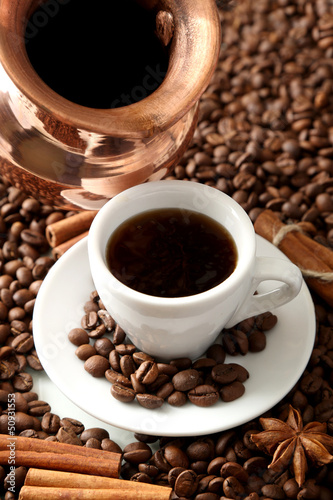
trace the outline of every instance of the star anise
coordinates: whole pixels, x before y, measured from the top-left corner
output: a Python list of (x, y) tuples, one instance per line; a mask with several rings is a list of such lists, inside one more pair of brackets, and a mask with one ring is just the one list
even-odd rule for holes
[(303, 485), (309, 464), (316, 466), (321, 466), (333, 462), (333, 437), (326, 433), (327, 427), (325, 423), (315, 422), (311, 422), (304, 426), (302, 420), (300, 413), (295, 409), (290, 407), (288, 417), (286, 422), (273, 418), (260, 418), (260, 422), (265, 431), (256, 434), (252, 434), (251, 438), (260, 450), (274, 456), (269, 468), (280, 473), (292, 464), (295, 478), (299, 486)]

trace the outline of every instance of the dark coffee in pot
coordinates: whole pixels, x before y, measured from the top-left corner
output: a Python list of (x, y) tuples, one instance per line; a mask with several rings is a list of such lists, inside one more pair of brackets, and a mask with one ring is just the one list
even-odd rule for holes
[(158, 88), (165, 76), (168, 65), (168, 56), (155, 34), (155, 12), (146, 10), (133, 0), (110, 1), (102, 0), (48, 0), (40, 5), (31, 15), (27, 23), (25, 34), (26, 50), (31, 63), (38, 74), (45, 83), (60, 95), (73, 102), (87, 107), (104, 109), (126, 106), (142, 100)]
[(196, 212), (174, 208), (169, 208), (143, 212), (127, 220), (119, 226), (111, 236), (107, 246), (106, 256), (109, 269), (116, 278), (129, 287), (145, 294), (162, 297), (178, 297), (194, 295), (209, 290), (222, 282), (229, 277), (234, 270), (237, 262), (237, 250), (233, 239), (228, 231), (220, 224), (210, 217)]

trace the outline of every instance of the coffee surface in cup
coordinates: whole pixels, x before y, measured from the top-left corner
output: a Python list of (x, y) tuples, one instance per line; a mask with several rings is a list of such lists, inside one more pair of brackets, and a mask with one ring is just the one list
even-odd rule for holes
[(197, 212), (173, 208), (148, 211), (135, 215), (121, 224), (111, 236), (107, 245), (106, 256), (108, 266), (113, 275), (120, 281), (131, 288), (145, 294), (162, 297), (176, 297), (189, 296), (209, 290), (227, 279), (235, 269), (238, 254), (234, 240), (226, 228), (212, 218)]

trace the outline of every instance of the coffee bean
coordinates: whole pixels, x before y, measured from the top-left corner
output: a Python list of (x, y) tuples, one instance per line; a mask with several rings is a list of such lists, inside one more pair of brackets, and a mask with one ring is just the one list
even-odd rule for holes
[(209, 461), (214, 457), (214, 441), (210, 438), (198, 438), (186, 447), (186, 452), (191, 462), (200, 460)]
[(180, 473), (187, 469), (183, 467), (174, 467), (168, 471), (168, 482), (171, 487), (174, 487), (176, 480)]
[(94, 377), (103, 377), (105, 373), (109, 368), (110, 367), (109, 362), (106, 358), (100, 355), (97, 354), (90, 357), (85, 361), (84, 366), (85, 370)]
[(107, 369), (104, 374), (106, 379), (113, 384), (118, 384), (127, 387), (131, 387), (132, 385), (130, 379), (122, 374), (116, 371), (111, 368), (112, 369)]
[(49, 434), (56, 434), (58, 431), (60, 427), (60, 418), (58, 415), (54, 414), (49, 411), (44, 413), (42, 418), (41, 423), (42, 430), (48, 433)]
[(45, 236), (39, 232), (27, 229), (23, 229), (25, 230), (22, 230), (20, 235), (23, 242), (24, 242), (35, 247), (45, 247), (47, 246), (47, 242)]
[(189, 497), (195, 493), (197, 486), (197, 475), (191, 470), (185, 470), (179, 474), (175, 482), (174, 490), (176, 494), (180, 497)]
[(32, 291), (29, 290), (29, 289), (23, 288), (18, 290), (12, 295), (13, 300), (17, 306), (22, 307), (29, 301), (34, 299), (36, 297), (35, 296)]
[(174, 387), (172, 383), (171, 382), (167, 382), (164, 384), (157, 390), (156, 395), (157, 396), (163, 399), (165, 399), (169, 397), (173, 392), (174, 391)]
[(97, 311), (92, 311), (83, 316), (81, 321), (81, 325), (84, 330), (94, 330), (96, 327), (98, 323), (98, 316), (96, 312)]
[(114, 320), (111, 316), (106, 310), (100, 309), (99, 311), (98, 309), (97, 315), (104, 325), (106, 329), (106, 331), (110, 332), (114, 329), (115, 325), (115, 321)]
[(179, 358), (170, 361), (170, 364), (175, 367), (180, 371), (189, 369), (192, 365), (192, 360), (189, 358), (183, 357), (185, 358)]
[(81, 434), (84, 430), (84, 425), (79, 421), (75, 419), (66, 417), (60, 420), (60, 426), (66, 430), (68, 430), (69, 429), (76, 434)]
[(136, 371), (136, 376), (139, 382), (143, 384), (152, 384), (157, 378), (159, 374), (158, 368), (155, 362), (151, 361), (144, 361), (144, 362), (140, 364), (139, 368)]
[(93, 438), (98, 440), (101, 441), (110, 437), (109, 432), (105, 429), (98, 427), (92, 427), (94, 428), (90, 428), (83, 430), (80, 437), (82, 442), (85, 444), (88, 440), (88, 439)]
[(160, 408), (163, 404), (164, 400), (161, 398), (152, 394), (138, 394), (137, 393), (136, 398), (139, 404), (145, 408), (150, 409), (155, 409)]
[(192, 369), (186, 369), (188, 370), (183, 370), (177, 373), (173, 376), (172, 380), (175, 390), (180, 391), (188, 391), (192, 389), (197, 385), (199, 378), (199, 371)]
[(126, 334), (122, 328), (117, 324), (114, 331), (113, 337), (113, 341), (114, 345), (119, 345), (124, 343), (126, 336)]
[(212, 371), (212, 375), (213, 379), (214, 380), (220, 384), (228, 384), (236, 380), (237, 376), (237, 371), (229, 364), (228, 364), (222, 363), (224, 364), (219, 364), (213, 367)]
[[(88, 327), (88, 337), (95, 340), (98, 339), (102, 338), (105, 334), (106, 332), (106, 328), (104, 324), (100, 324), (98, 325), (96, 324), (94, 328), (90, 329)], [(92, 312), (88, 313), (91, 314), (92, 314)]]
[(256, 316), (255, 321), (258, 328), (265, 332), (266, 331), (270, 330), (276, 325), (278, 320), (277, 316), (269, 312)]
[(225, 360), (226, 354), (221, 344), (214, 344), (208, 348), (207, 353), (207, 357), (215, 360), (217, 364), (223, 364)]
[(27, 332), (19, 334), (16, 338), (15, 336), (11, 346), (17, 353), (22, 354), (23, 352), (23, 354), (28, 352), (33, 348), (34, 344), (33, 336), (31, 335)]
[(171, 377), (177, 373), (178, 371), (177, 367), (168, 363), (157, 363), (157, 366), (159, 374), (164, 374)]
[(244, 496), (245, 490), (243, 486), (237, 478), (233, 476), (230, 476), (224, 480), (223, 487), (223, 491), (226, 496), (230, 498), (239, 498), (242, 496)]
[(82, 344), (76, 349), (75, 353), (78, 358), (83, 361), (85, 361), (90, 357), (97, 354), (95, 347), (89, 344)]
[(42, 416), (46, 413), (49, 413), (51, 409), (50, 405), (47, 402), (43, 401), (35, 400), (37, 401), (32, 401), (28, 403), (29, 410), (28, 410), (30, 415), (37, 416)]
[(116, 351), (122, 356), (128, 355), (129, 356), (133, 355), (136, 350), (136, 347), (132, 344), (117, 344), (116, 347)]
[(59, 442), (74, 445), (82, 446), (82, 441), (71, 428), (66, 428), (60, 427), (56, 435), (56, 437)]
[(68, 332), (68, 337), (71, 343), (77, 346), (90, 343), (89, 342), (89, 337), (86, 331), (82, 328), (77, 327), (70, 330), (69, 334)]
[(282, 499), (284, 498), (284, 494), (283, 490), (279, 485), (275, 484), (268, 484), (263, 486), (261, 490), (264, 496), (276, 499)]
[(250, 375), (247, 369), (244, 367), (236, 363), (229, 363), (233, 369), (237, 372), (237, 376), (236, 380), (243, 383), (244, 382), (248, 379)]
[(222, 401), (226, 402), (230, 402), (235, 400), (242, 396), (244, 394), (245, 390), (245, 389), (244, 385), (240, 382), (236, 380), (230, 384), (228, 384), (224, 386), (220, 389), (220, 394)]
[(252, 456), (252, 457), (246, 460), (243, 465), (244, 470), (249, 474), (259, 474), (267, 468), (269, 464), (268, 465), (268, 461), (265, 457), (257, 456)]
[(123, 450), (123, 459), (132, 464), (136, 464), (137, 465), (144, 462), (148, 462), (152, 456), (152, 451), (148, 444), (140, 442), (134, 442), (125, 446)]
[(119, 401), (128, 403), (134, 400), (136, 395), (135, 391), (129, 387), (127, 387), (118, 383), (113, 383), (111, 387), (111, 393), (113, 397)]
[(201, 358), (197, 360), (193, 363), (193, 369), (200, 371), (203, 371), (201, 370), (207, 371), (217, 364), (215, 360), (211, 358), (207, 357), (203, 358)]
[(251, 333), (248, 337), (249, 343), (249, 350), (252, 352), (260, 352), (265, 349), (266, 345), (266, 338), (265, 333), (259, 330), (256, 330)]
[(122, 449), (121, 448), (116, 442), (109, 438), (105, 438), (101, 440), (101, 449), (115, 453), (122, 453)]
[(127, 378), (129, 378), (136, 370), (136, 366), (131, 355), (127, 354), (124, 354), (120, 359), (120, 368), (123, 375)]
[(159, 374), (155, 380), (155, 381), (148, 385), (147, 386), (148, 390), (152, 393), (156, 393), (162, 386), (170, 381), (170, 377), (168, 375), (161, 373), (163, 374)]
[(112, 350), (115, 348), (112, 342), (109, 338), (105, 337), (104, 337), (97, 339), (94, 344), (94, 348), (95, 348), (97, 353), (107, 358)]
[(99, 309), (99, 307), (97, 303), (91, 300), (90, 300), (85, 303), (83, 308), (85, 313), (90, 313), (88, 312), (94, 311), (98, 313)]
[(176, 468), (175, 467), (187, 469), (189, 466), (189, 460), (185, 452), (183, 451), (177, 446), (170, 444), (171, 445), (167, 445), (164, 449), (164, 460), (165, 460), (169, 463), (172, 468)]
[(120, 361), (121, 358), (119, 354), (116, 350), (112, 350), (109, 355), (109, 360), (111, 367), (114, 371), (121, 372)]
[(306, 394), (315, 394), (320, 388), (323, 382), (322, 378), (318, 376), (310, 374), (307, 374), (302, 378), (301, 383), (301, 387), (302, 391)]
[(139, 351), (135, 351), (133, 354), (133, 359), (135, 363), (139, 366), (140, 365), (144, 362), (149, 361), (153, 362), (155, 360), (151, 356), (143, 352)]
[(196, 405), (200, 407), (208, 407), (214, 405), (219, 399), (219, 394), (217, 390), (213, 386), (207, 385), (199, 385), (188, 392), (188, 397), (191, 402)]
[(26, 392), (31, 391), (31, 390), (33, 386), (33, 380), (31, 375), (27, 373), (24, 372), (20, 372), (22, 373), (19, 373), (13, 377), (12, 382), (14, 389), (20, 392)]
[(174, 391), (167, 399), (168, 404), (172, 405), (170, 406), (180, 407), (184, 405), (187, 401), (187, 397), (185, 393), (180, 391)]

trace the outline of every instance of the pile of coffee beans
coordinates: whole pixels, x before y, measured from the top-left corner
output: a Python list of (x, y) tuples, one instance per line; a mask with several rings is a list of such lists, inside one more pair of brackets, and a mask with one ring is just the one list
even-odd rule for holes
[(230, 402), (242, 396), (245, 391), (244, 382), (249, 378), (249, 372), (238, 363), (225, 363), (226, 354), (235, 355), (262, 351), (266, 345), (266, 332), (277, 324), (277, 316), (269, 312), (244, 320), (233, 328), (222, 332), (222, 343), (214, 343), (202, 358), (193, 361), (189, 358), (180, 358), (167, 362), (160, 362), (144, 352), (139, 352), (134, 345), (126, 341), (126, 334), (106, 310), (95, 289), (83, 307), (84, 311), (80, 326), (71, 329), (68, 334), (69, 341), (76, 346), (75, 355), (83, 361), (85, 370), (94, 377), (105, 377), (111, 384), (111, 395), (119, 401), (129, 403), (135, 400), (142, 406), (149, 409), (155, 409), (161, 407), (165, 401), (172, 406), (181, 407), (188, 401), (200, 407), (210, 407), (219, 401)]
[(222, 30), (222, 43), (220, 59), (210, 84), (202, 98), (200, 119), (193, 142), (170, 177), (208, 184), (230, 195), (246, 210), (253, 221), (264, 208), (276, 211), (284, 221), (307, 221), (313, 223), (314, 238), (326, 245), (333, 246), (332, 212), (333, 208), (333, 116), (332, 112), (333, 70), (332, 3), (328, 0), (261, 0), (254, 2), (250, 0), (233, 0), (231, 10), (221, 12)]
[[(221, 14), (223, 37), (220, 60), (210, 84), (201, 101), (201, 114), (192, 145), (175, 168), (173, 177), (186, 181), (206, 183), (227, 193), (240, 203), (254, 221), (262, 210), (269, 207), (285, 222), (306, 222), (313, 238), (333, 249), (333, 22), (333, 7), (330, 0), (233, 0)], [(333, 500), (333, 464), (316, 468), (310, 463), (306, 481), (300, 488), (294, 478), (292, 467), (275, 474), (267, 467), (272, 459), (255, 448), (248, 435), (263, 430), (258, 419), (221, 433), (206, 436), (181, 438), (135, 435), (132, 442), (121, 451), (103, 428), (85, 429), (84, 424), (71, 418), (57, 415), (46, 401), (40, 401), (33, 389), (33, 372), (42, 369), (31, 340), (33, 304), (40, 285), (53, 261), (44, 258), (48, 249), (45, 239), (45, 228), (50, 222), (72, 215), (42, 204), (0, 179), (0, 432), (8, 433), (9, 394), (15, 394), (16, 406), (16, 434), (123, 452), (123, 480), (144, 481), (172, 486), (172, 500), (266, 500), (293, 499)], [(301, 378), (281, 402), (264, 415), (285, 420), (291, 405), (300, 411), (304, 424), (314, 421), (326, 423), (328, 435), (333, 435), (333, 311), (321, 299), (312, 294), (317, 319), (315, 343), (310, 360)], [(7, 500), (15, 500), (26, 473), (24, 466), (16, 469), (16, 494), (8, 490), (8, 467), (0, 467), (1, 495)], [(227, 340), (223, 347), (228, 353), (234, 345)]]

